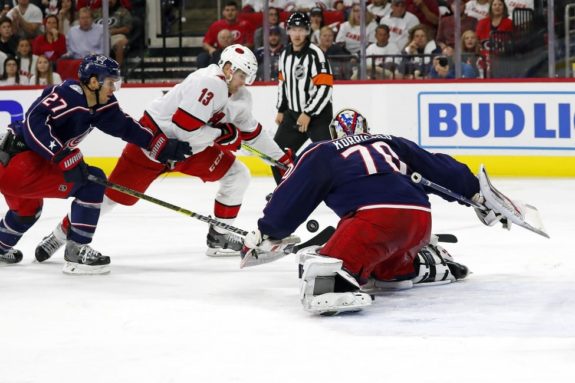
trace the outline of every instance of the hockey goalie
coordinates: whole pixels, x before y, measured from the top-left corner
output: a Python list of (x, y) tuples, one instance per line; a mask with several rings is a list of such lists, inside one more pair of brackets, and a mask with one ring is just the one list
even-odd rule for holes
[(436, 193), (450, 202), (457, 199), (411, 181), (410, 174), (416, 172), (475, 203), (478, 216), (483, 223), (490, 226), (500, 223), (508, 229), (512, 222), (521, 223), (521, 218), (508, 206), (512, 203), (490, 185), (486, 173), (476, 177), (467, 166), (444, 154), (428, 152), (405, 138), (379, 134), (369, 135), (367, 121), (359, 112), (348, 109), (337, 114), (330, 127), (333, 140), (313, 144), (296, 160), (295, 167), (289, 171), (276, 189), (258, 221), (258, 228), (247, 235), (242, 252), (242, 265), (258, 263), (258, 259), (277, 254), (284, 247), (294, 246), (287, 239), (323, 200), (340, 218), (337, 229), (324, 246), (305, 248), (298, 252), (301, 269), (300, 299), (304, 309), (315, 314), (330, 315), (352, 311), (359, 311), (373, 303), (369, 292), (380, 289), (401, 289), (452, 283), (467, 277), (468, 268), (454, 260), (431, 233), (431, 208), (427, 193)]

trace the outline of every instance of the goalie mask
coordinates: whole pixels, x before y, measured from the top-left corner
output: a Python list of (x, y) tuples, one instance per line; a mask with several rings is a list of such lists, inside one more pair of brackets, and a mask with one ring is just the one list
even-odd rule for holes
[(367, 121), (363, 115), (352, 109), (344, 109), (336, 114), (329, 127), (332, 139), (336, 139), (355, 134), (369, 134), (369, 131)]
[[(218, 64), (222, 71), (227, 62), (231, 63), (232, 74), (239, 70), (240, 70), (246, 74), (246, 84), (250, 85), (254, 82), (257, 72), (258, 66), (256, 58), (250, 49), (240, 44), (235, 44), (225, 48), (222, 53)], [(226, 79), (227, 82), (231, 81)]]

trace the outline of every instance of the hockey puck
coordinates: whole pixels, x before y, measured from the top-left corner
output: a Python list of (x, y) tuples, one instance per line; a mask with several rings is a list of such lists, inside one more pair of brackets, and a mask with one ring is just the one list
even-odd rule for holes
[(319, 224), (318, 221), (312, 219), (307, 222), (306, 227), (309, 232), (317, 232), (319, 228)]

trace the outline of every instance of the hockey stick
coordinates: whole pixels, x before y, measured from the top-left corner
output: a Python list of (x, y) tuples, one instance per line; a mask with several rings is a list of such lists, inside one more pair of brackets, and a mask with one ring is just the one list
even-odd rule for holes
[(283, 250), (277, 251), (271, 251), (263, 253), (252, 252), (243, 257), (240, 263), (240, 268), (250, 267), (273, 262), (286, 256), (292, 253), (296, 253), (303, 248), (316, 245), (320, 246), (326, 243), (332, 236), (336, 229), (332, 226), (328, 226), (320, 232), (304, 243), (298, 244), (288, 244)]
[(272, 164), (282, 170), (287, 170), (288, 166), (276, 160), (262, 152), (246, 144), (242, 143), (241, 148), (251, 153)]
[[(506, 218), (517, 225), (547, 238), (551, 238), (542, 228), (538, 228), (528, 223), (511, 201), (511, 200), (504, 195), (492, 186), (488, 178), (482, 165), (481, 170), (485, 175), (485, 179), (488, 184), (490, 189), (496, 194), (501, 201), (507, 201), (507, 204), (513, 208), (506, 208), (502, 206), (503, 209), (499, 212)], [(488, 210), (488, 208), (481, 204), (475, 202), (438, 184), (428, 180), (415, 171), (411, 176), (411, 181), (417, 184), (422, 184), (462, 202), (480, 210)], [(525, 205), (525, 207), (537, 212), (536, 208), (530, 205)]]
[(426, 186), (467, 204), (473, 207), (478, 208), (482, 210), (487, 210), (484, 206), (473, 201), (440, 185), (428, 180), (415, 171), (411, 176), (412, 182)]
[(163, 207), (167, 208), (185, 215), (224, 229), (244, 237), (248, 234), (248, 232), (231, 225), (229, 225), (211, 217), (202, 215), (153, 197), (126, 187), (92, 175), (88, 175), (89, 181), (99, 184), (128, 195), (139, 198)]

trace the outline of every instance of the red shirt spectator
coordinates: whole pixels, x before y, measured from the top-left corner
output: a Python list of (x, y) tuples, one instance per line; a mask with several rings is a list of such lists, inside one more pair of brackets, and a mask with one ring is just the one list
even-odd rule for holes
[(406, 0), (406, 10), (412, 13), (419, 19), (420, 23), (429, 26), (434, 34), (437, 29), (438, 24), (439, 20), (439, 11), (438, 2), (435, 0)]
[[(102, 2), (102, 0), (77, 0), (77, 10), (78, 10), (84, 7), (89, 7), (93, 9), (96, 9), (101, 8)], [(120, 0), (120, 2), (121, 6), (129, 10), (133, 9), (132, 8), (131, 0)]]
[(237, 17), (238, 11), (238, 7), (236, 1), (228, 1), (224, 7), (222, 13), (223, 18), (212, 23), (208, 29), (204, 37), (203, 42), (204, 49), (210, 54), (217, 48), (217, 36), (220, 31), (224, 29), (227, 29), (231, 31), (234, 38), (233, 44), (241, 44), (253, 49), (253, 30), (251, 25), (244, 21), (238, 21)]
[(46, 57), (50, 62), (55, 62), (67, 51), (65, 35), (59, 33), (58, 18), (54, 15), (50, 15), (44, 20), (45, 28), (45, 33), (36, 37), (33, 41), (32, 48), (34, 54), (39, 56), (42, 55)]

